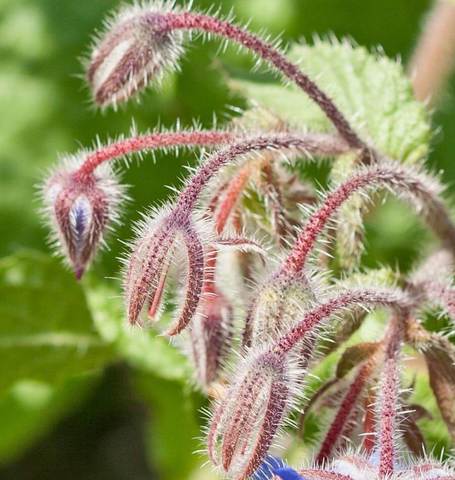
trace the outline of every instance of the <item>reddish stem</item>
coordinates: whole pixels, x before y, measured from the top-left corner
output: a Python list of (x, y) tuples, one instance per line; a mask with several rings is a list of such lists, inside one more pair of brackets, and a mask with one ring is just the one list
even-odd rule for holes
[(323, 441), (316, 459), (316, 464), (321, 465), (325, 463), (325, 461), (329, 459), (338, 440), (343, 433), (347, 424), (348, 423), (360, 397), (375, 365), (375, 361), (367, 361), (360, 369), (345, 395), (334, 419)]
[(369, 147), (360, 139), (347, 120), (329, 97), (306, 75), (302, 72), (298, 66), (292, 63), (274, 47), (249, 32), (230, 23), (207, 15), (188, 12), (163, 14), (162, 32), (168, 32), (174, 30), (196, 30), (218, 35), (233, 41), (252, 51), (283, 74), (283, 76), (290, 80), (301, 88), (323, 111), (333, 124), (340, 134), (352, 148), (361, 150), (365, 152), (369, 151)]
[(444, 242), (451, 245), (453, 251), (455, 247), (455, 228), (447, 211), (441, 201), (432, 190), (432, 186), (425, 183), (422, 176), (417, 175), (411, 170), (407, 170), (402, 167), (388, 166), (378, 166), (372, 167), (357, 175), (347, 180), (326, 197), (321, 207), (312, 214), (297, 239), (292, 250), (281, 267), (281, 272), (290, 275), (300, 272), (304, 267), (308, 254), (312, 251), (318, 237), (337, 211), (352, 194), (360, 190), (377, 186), (387, 186), (399, 193), (404, 193), (416, 199), (419, 204), (423, 204), (428, 210), (426, 218), (428, 223)]
[(371, 388), (364, 402), (365, 408), (365, 415), (363, 423), (363, 427), (364, 439), (362, 444), (362, 448), (369, 454), (373, 452), (375, 445), (375, 436), (376, 414), (373, 404), (375, 399), (375, 396)]
[(396, 426), (396, 420), (398, 408), (399, 394), (398, 395), (399, 383), (398, 358), (401, 346), (402, 336), (400, 321), (401, 317), (396, 317), (392, 319), (393, 327), (387, 346), (385, 356), (385, 362), (383, 370), (383, 381), (381, 391), (381, 406), (379, 420), (379, 453), (380, 457), (379, 462), (379, 474), (380, 478), (389, 478), (394, 472), (395, 451), (394, 440), (394, 434)]
[(181, 212), (190, 212), (194, 206), (204, 188), (214, 175), (224, 166), (232, 163), (236, 161), (243, 155), (254, 152), (259, 152), (267, 150), (292, 150), (301, 151), (303, 155), (323, 155), (329, 152), (333, 155), (344, 153), (350, 149), (340, 138), (337, 142), (332, 135), (309, 133), (301, 134), (285, 133), (277, 134), (263, 135), (245, 140), (225, 147), (212, 155), (206, 162), (202, 164), (189, 181), (186, 187), (179, 196), (177, 208), (181, 209)]
[(85, 161), (78, 170), (78, 174), (82, 176), (88, 176), (92, 174), (95, 169), (105, 161), (113, 160), (126, 155), (144, 150), (162, 149), (180, 146), (206, 146), (217, 145), (231, 141), (237, 136), (232, 133), (225, 131), (191, 131), (187, 132), (168, 132), (154, 133), (130, 138), (116, 142), (101, 148), (88, 155)]
[(323, 321), (340, 312), (352, 306), (362, 306), (366, 307), (379, 306), (385, 306), (400, 310), (407, 310), (411, 305), (410, 298), (398, 290), (359, 289), (355, 290), (353, 289), (339, 294), (339, 295), (322, 303), (306, 313), (301, 321), (300, 321), (277, 341), (273, 349), (278, 354), (283, 355), (288, 352), (303, 339), (308, 334)]

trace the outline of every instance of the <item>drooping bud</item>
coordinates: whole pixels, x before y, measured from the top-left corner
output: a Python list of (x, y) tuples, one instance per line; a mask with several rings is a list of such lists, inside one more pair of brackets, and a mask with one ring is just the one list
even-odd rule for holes
[(135, 93), (147, 85), (149, 81), (159, 79), (165, 72), (175, 67), (182, 52), (182, 34), (178, 31), (171, 31), (162, 29), (163, 15), (174, 9), (174, 2), (170, 1), (154, 2), (125, 6), (107, 24), (107, 33), (97, 41), (89, 62), (87, 73), (87, 78), (91, 88), (94, 99), (98, 106), (103, 107), (127, 100)]
[(246, 30), (236, 26), (229, 21), (219, 19), (214, 16), (184, 11), (175, 8), (174, 1), (152, 1), (144, 4), (125, 8), (108, 24), (108, 30), (95, 49), (90, 62), (87, 75), (98, 104), (107, 105), (129, 98), (132, 94), (145, 86), (166, 68), (175, 67), (182, 48), (181, 32), (197, 32), (209, 37), (214, 35), (243, 47), (256, 55), (305, 92), (323, 111), (350, 147), (361, 150), (367, 159), (371, 159), (373, 155), (370, 148), (360, 139), (347, 120), (333, 102), (297, 65), (292, 63), (275, 47)]
[(197, 380), (203, 388), (207, 389), (218, 377), (221, 369), (224, 365), (228, 354), (233, 333), (233, 307), (221, 292), (215, 291), (216, 292), (204, 294), (202, 299), (199, 313), (195, 316), (190, 330), (191, 342), (192, 356), (196, 369)]
[(76, 277), (80, 279), (103, 239), (106, 230), (117, 220), (119, 204), (125, 190), (120, 186), (111, 169), (105, 165), (92, 174), (82, 175), (77, 171), (77, 167), (85, 157), (81, 157), (72, 157), (66, 160), (63, 165), (52, 174), (42, 187), (42, 196), (46, 214), (46, 218), (50, 223), (54, 238), (66, 257), (75, 273)]
[(233, 164), (244, 155), (268, 150), (299, 151), (306, 153), (319, 151), (320, 145), (325, 142), (326, 136), (308, 134), (279, 134), (268, 136), (262, 135), (229, 145), (213, 154), (199, 167), (178, 196), (176, 202), (167, 209), (152, 212), (137, 228), (137, 239), (131, 251), (131, 258), (126, 260), (125, 290), (129, 321), (133, 324), (139, 323), (139, 317), (147, 299), (154, 317), (155, 305), (160, 303), (167, 274), (169, 261), (173, 257), (176, 238), (181, 239), (188, 263), (188, 276), (186, 274), (185, 301), (176, 321), (167, 333), (171, 335), (177, 334), (187, 326), (195, 314), (200, 302), (208, 253), (214, 244), (219, 248), (239, 248), (243, 250), (261, 250), (257, 243), (240, 238), (222, 238), (215, 241), (214, 235), (215, 229), (213, 225), (206, 225), (209, 221), (206, 216), (198, 217), (197, 205), (204, 190), (221, 168), (229, 164)]
[(249, 354), (235, 369), (239, 374), (238, 379), (232, 383), (224, 398), (215, 408), (208, 435), (207, 443), (209, 456), (213, 463), (227, 476), (236, 480), (246, 479), (259, 467), (267, 452), (291, 405), (294, 392), (298, 387), (298, 377), (286, 358), (270, 352)]
[[(141, 314), (146, 304), (148, 305), (148, 317), (153, 320), (158, 320), (163, 303), (170, 267), (174, 266), (183, 282), (183, 291), (181, 296), (180, 306), (177, 310), (176, 319), (165, 333), (172, 335), (178, 333), (188, 324), (195, 314), (199, 304), (202, 292), (205, 265), (204, 250), (211, 241), (211, 227), (207, 227), (205, 218), (196, 214), (190, 215), (177, 209), (162, 208), (145, 217), (144, 221), (136, 227), (137, 238), (131, 249), (131, 253), (125, 263), (124, 287), (128, 319), (130, 324), (142, 323)], [(182, 258), (182, 262), (175, 261)]]

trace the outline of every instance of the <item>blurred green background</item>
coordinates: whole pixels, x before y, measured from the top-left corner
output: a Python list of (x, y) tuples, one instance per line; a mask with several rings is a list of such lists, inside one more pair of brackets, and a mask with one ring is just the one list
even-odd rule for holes
[[(240, 71), (249, 69), (250, 58), (230, 52), (217, 56), (217, 42), (188, 50), (181, 73), (172, 76), (159, 91), (148, 90), (140, 104), (133, 103), (117, 112), (100, 113), (92, 108), (83, 80), (80, 58), (87, 54), (92, 32), (100, 26), (105, 14), (120, 3), (114, 0), (0, 0), (0, 258), (24, 250), (50, 251), (46, 243), (47, 232), (40, 220), (35, 187), (46, 168), (55, 162), (58, 152), (74, 152), (80, 145), (90, 146), (97, 136), (104, 140), (129, 131), (134, 120), (140, 132), (159, 124), (171, 127), (178, 118), (186, 126), (196, 117), (204, 126), (210, 126), (214, 112), (221, 123), (231, 116), (230, 105), (243, 106), (245, 101), (228, 92), (221, 70)], [(199, 460), (190, 454), (199, 431), (197, 407), (204, 401), (188, 391), (178, 375), (141, 370), (134, 373), (120, 361), (104, 371), (58, 383), (24, 380), (11, 382), (0, 392), (0, 479), (52, 479), (137, 480), (158, 478), (187, 479)], [(252, 30), (264, 29), (275, 35), (282, 33), (286, 41), (310, 40), (316, 35), (348, 36), (358, 43), (370, 47), (381, 45), (387, 55), (408, 60), (431, 2), (426, 0), (224, 0), (217, 3), (225, 13), (232, 8), (240, 20), (252, 19)], [(187, 153), (177, 158), (158, 156), (156, 165), (146, 160), (138, 168), (134, 166), (124, 175), (134, 201), (129, 204), (124, 218), (128, 218), (86, 281), (117, 275), (121, 244), (116, 238), (130, 238), (129, 226), (144, 206), (166, 197), (169, 185), (175, 184), (182, 173), (182, 165), (195, 159)], [(422, 233), (412, 220), (403, 221), (399, 214), (377, 218), (368, 236), (376, 261), (406, 264), (419, 248)], [(439, 110), (433, 118), (436, 131), (430, 165), (442, 170), (452, 192), (455, 175), (455, 122), (453, 84), (449, 87)], [(195, 0), (195, 6), (204, 9), (211, 5), (211, 1)], [(4, 305), (10, 301), (8, 290), (3, 289), (0, 304)], [(386, 238), (375, 238), (378, 225), (387, 232)], [(10, 364), (0, 364), (0, 369), (16, 369), (13, 355)], [(104, 283), (115, 290), (115, 281), (106, 279)], [(32, 311), (33, 320), (38, 323), (43, 319)], [(51, 300), (59, 302), (58, 293)]]

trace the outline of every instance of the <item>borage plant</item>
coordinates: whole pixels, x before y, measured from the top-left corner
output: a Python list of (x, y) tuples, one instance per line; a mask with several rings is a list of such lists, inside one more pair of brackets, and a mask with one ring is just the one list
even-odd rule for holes
[[(124, 7), (107, 22), (107, 31), (97, 39), (86, 70), (95, 103), (103, 108), (122, 103), (178, 65), (185, 43), (198, 33), (205, 39), (216, 37), (245, 49), (287, 81), (285, 86), (232, 79), (232, 85), (260, 104), (219, 130), (177, 130), (138, 135), (65, 157), (44, 183), (42, 193), (54, 237), (79, 280), (117, 220), (125, 191), (110, 163), (134, 153), (181, 147), (203, 147), (210, 150), (170, 201), (145, 213), (124, 260), (123, 287), (127, 319), (132, 326), (155, 322), (157, 329), (175, 337), (194, 366), (194, 382), (213, 400), (205, 442), (208, 457), (222, 475), (234, 479), (258, 478), (358, 480), (378, 478), (441, 479), (455, 478), (451, 465), (428, 458), (418, 420), (429, 415), (424, 406), (413, 403), (410, 355), (426, 360), (429, 382), (450, 435), (455, 440), (455, 348), (445, 336), (425, 329), (425, 312), (431, 304), (455, 320), (455, 291), (452, 285), (455, 227), (442, 195), (444, 189), (423, 164), (428, 148), (429, 129), (424, 108), (413, 99), (408, 82), (397, 64), (346, 42), (317, 42), (313, 47), (295, 46), (287, 57), (279, 47), (222, 18), (177, 7), (171, 2), (149, 2)], [(364, 214), (383, 198), (386, 191), (408, 204), (438, 238), (439, 246), (409, 275), (389, 271), (360, 269)], [(281, 434), (289, 448), (305, 439), (306, 425), (313, 412), (319, 412), (319, 444), (309, 466), (294, 470), (268, 454)], [(306, 161), (331, 163), (330, 188), (319, 193), (298, 173)], [(340, 349), (335, 375), (315, 389), (306, 384), (310, 372), (327, 363), (326, 354)], [(376, 338), (358, 343), (358, 330), (378, 327), (369, 311), (379, 308), (391, 312)], [(299, 434), (291, 435), (296, 418), (300, 424)], [(175, 319), (169, 323), (167, 312), (172, 309)]]

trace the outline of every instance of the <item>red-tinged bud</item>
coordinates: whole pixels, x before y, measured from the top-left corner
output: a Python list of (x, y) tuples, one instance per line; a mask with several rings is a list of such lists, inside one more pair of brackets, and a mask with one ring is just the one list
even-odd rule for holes
[(300, 88), (321, 108), (350, 147), (361, 150), (369, 161), (374, 156), (367, 145), (360, 139), (347, 120), (328, 96), (296, 65), (288, 61), (284, 55), (272, 45), (247, 31), (231, 23), (209, 15), (194, 13), (177, 9), (172, 1), (164, 2), (152, 1), (125, 8), (108, 24), (107, 32), (98, 43), (90, 61), (87, 76), (97, 103), (103, 106), (127, 99), (134, 93), (145, 86), (165, 69), (175, 68), (182, 49), (182, 32), (201, 33), (208, 37), (214, 35), (243, 47), (252, 52)]
[(227, 476), (236, 480), (246, 479), (259, 467), (269, 448), (289, 409), (294, 390), (298, 389), (298, 377), (285, 358), (268, 352), (249, 355), (235, 368), (239, 375), (226, 392), (225, 396), (215, 408), (208, 435), (207, 443), (209, 456), (213, 463)]
[(207, 293), (203, 295), (202, 304), (199, 312), (195, 317), (191, 326), (190, 335), (193, 363), (195, 363), (197, 379), (200, 385), (205, 389), (218, 379), (221, 369), (225, 364), (226, 358), (229, 353), (233, 332), (233, 307), (221, 292), (216, 291), (212, 293)]
[(163, 73), (175, 67), (182, 52), (182, 33), (163, 28), (164, 15), (174, 8), (174, 2), (162, 2), (158, 1), (126, 6), (117, 13), (107, 25), (107, 33), (97, 41), (88, 64), (87, 77), (95, 101), (98, 106), (103, 107), (127, 100), (135, 93), (143, 88), (151, 81), (155, 81), (161, 77)]
[(46, 218), (50, 223), (55, 242), (60, 247), (75, 273), (76, 277), (80, 279), (97, 250), (98, 246), (102, 241), (106, 231), (117, 219), (120, 200), (124, 192), (109, 167), (105, 165), (90, 175), (82, 175), (78, 172), (76, 167), (81, 164), (80, 158), (74, 157), (66, 161), (64, 165), (53, 173), (42, 187), (42, 195), (45, 208)]
[(203, 217), (178, 210), (164, 208), (154, 211), (137, 226), (137, 239), (133, 245), (129, 257), (125, 262), (124, 286), (128, 319), (131, 325), (144, 323), (141, 318), (145, 305), (147, 305), (148, 317), (155, 321), (159, 319), (168, 283), (168, 275), (172, 269), (183, 286), (183, 294), (176, 297), (180, 304), (175, 321), (167, 331), (167, 335), (174, 335), (180, 332), (194, 316), (199, 305), (203, 287), (205, 266), (204, 249), (211, 241), (211, 227), (206, 225), (207, 221)]

